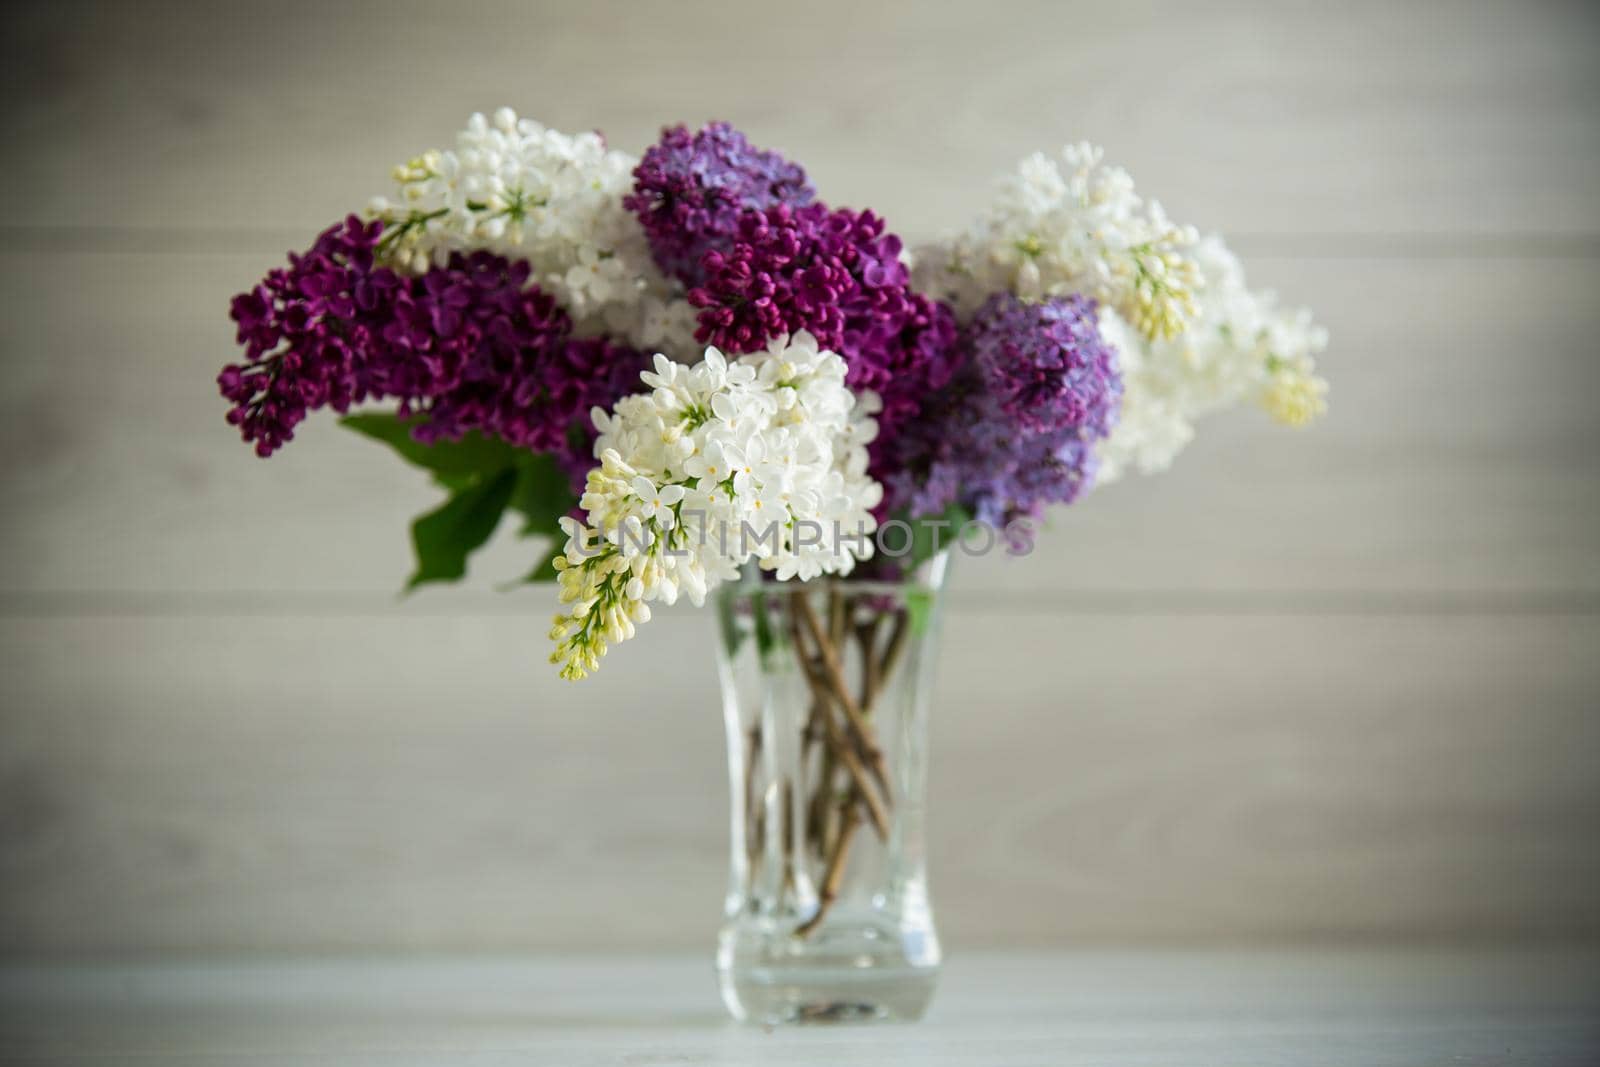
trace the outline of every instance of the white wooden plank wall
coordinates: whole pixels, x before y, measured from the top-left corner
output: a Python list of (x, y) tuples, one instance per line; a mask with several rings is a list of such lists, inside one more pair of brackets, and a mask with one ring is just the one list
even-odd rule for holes
[(913, 239), (959, 224), (995, 171), (1069, 138), (1102, 141), (1176, 216), (1232, 233), (1258, 281), (1317, 308), (1332, 331), (1333, 415), (1313, 432), (1287, 434), (1250, 411), (1211, 425), (1167, 477), (1117, 486), (1062, 515), (1030, 561), (974, 561), (957, 572), (937, 706), (933, 857), (936, 905), (956, 946), (1106, 941), (1590, 937), (1600, 933), (1600, 661), (1600, 477), (1596, 474), (1600, 260), (1600, 17), (1581, 4), (803, 4), (41, 4), (4, 11), (0, 303), (0, 953), (531, 947), (699, 947), (710, 942), (723, 880), (720, 735), (705, 618), (670, 612), (583, 690), (558, 684), (543, 662), (548, 591), (494, 592), (525, 565), (526, 545), (497, 544), (467, 588), (394, 599), (407, 565), (405, 522), (433, 498), (420, 477), (323, 423), (266, 465), (231, 438), (211, 378), (233, 351), (225, 301), (334, 217), (384, 190), (389, 164), (448, 138), (468, 112), (507, 103), (562, 128), (596, 127), (637, 152), (663, 123), (725, 117), (805, 163), (828, 200), (876, 207)]

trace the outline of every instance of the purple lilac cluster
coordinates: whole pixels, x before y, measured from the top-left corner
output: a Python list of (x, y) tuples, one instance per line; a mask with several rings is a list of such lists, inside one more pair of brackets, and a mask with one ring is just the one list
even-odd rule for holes
[(230, 315), (237, 325), (237, 340), (246, 347), (246, 363), (226, 366), (217, 379), (223, 396), (233, 404), (227, 417), (264, 458), (293, 438), (293, 430), (311, 409), (330, 407), (342, 412), (376, 392), (364, 356), (371, 336), (382, 332), (391, 319), (390, 296), (401, 284), (394, 272), (374, 265), (381, 224), (363, 225), (353, 217), (323, 232), (308, 252), (289, 256), (289, 269), (273, 269), (257, 287), (233, 297)]
[(1120, 390), (1114, 351), (1100, 338), (1095, 301), (1078, 295), (1029, 304), (1007, 293), (990, 296), (974, 317), (971, 332), (971, 356), (999, 410), (1023, 432), (1037, 436), (1063, 426), (1088, 426), (1104, 436), (1114, 415)]
[(965, 336), (966, 361), (947, 390), (930, 395), (919, 416), (900, 434), (887, 487), (890, 498), (914, 515), (937, 515), (958, 504), (982, 520), (1001, 526), (1021, 516), (1037, 517), (1048, 503), (1069, 504), (1093, 484), (1096, 443), (1111, 431), (1122, 390), (1115, 352), (1098, 334), (1094, 302), (1078, 295), (1030, 305), (1009, 294), (996, 294), (978, 311)]
[(703, 283), (689, 290), (688, 301), (700, 310), (696, 339), (733, 354), (760, 350), (770, 338), (807, 328), (824, 348), (837, 349), (843, 334), (843, 299), (853, 286), (853, 279), (843, 257), (851, 251), (829, 226), (832, 215), (823, 205), (815, 204), (797, 210), (785, 205), (743, 213), (731, 248), (706, 252), (701, 261)]
[(681, 125), (663, 130), (662, 139), (647, 151), (634, 172), (636, 190), (624, 200), (624, 206), (637, 215), (646, 232), (654, 258), (663, 270), (690, 285), (698, 284), (701, 258), (710, 250), (728, 250), (738, 232), (743, 212), (784, 204), (798, 207), (811, 203), (815, 196), (803, 169), (776, 153), (754, 148), (741, 133), (725, 122), (714, 122), (693, 134)]
[(699, 309), (696, 339), (735, 355), (761, 350), (772, 338), (804, 329), (847, 360), (851, 388), (878, 392), (883, 401), (879, 438), (873, 449), (875, 473), (899, 427), (916, 413), (926, 395), (947, 385), (953, 373), (957, 325), (950, 307), (913, 292), (900, 241), (872, 211), (831, 210), (816, 200), (800, 169), (774, 153), (755, 150), (735, 131), (719, 122), (690, 137), (682, 127), (668, 130), (635, 172), (635, 193), (626, 201), (648, 231), (657, 260), (689, 288), (688, 301)]
[(218, 380), (223, 396), (233, 404), (227, 418), (263, 457), (285, 444), (309, 411), (326, 407), (342, 412), (364, 399), (399, 399), (401, 414), (426, 413), (413, 432), (419, 440), (456, 439), (469, 430), (482, 430), (519, 447), (553, 452), (578, 484), (591, 464), (589, 410), (594, 405), (608, 406), (635, 386), (644, 357), (603, 340), (572, 338), (570, 318), (543, 291), (528, 285), (529, 267), (484, 252), (453, 256), (448, 264), (411, 278), (377, 264), (383, 225), (350, 217), (322, 233), (311, 248), (232, 301), (232, 313), (247, 361), (225, 367)]
[(846, 361), (851, 389), (877, 391), (883, 402), (875, 460), (905, 421), (914, 415), (927, 394), (947, 385), (953, 373), (957, 325), (949, 307), (912, 291), (908, 268), (900, 261), (901, 242), (872, 211), (830, 210), (817, 203), (793, 210), (786, 205), (744, 213), (736, 240), (728, 252), (709, 251), (702, 260), (704, 283), (688, 293), (690, 303), (701, 309), (696, 339), (731, 353), (756, 352), (774, 337), (807, 329), (822, 347), (838, 352)]

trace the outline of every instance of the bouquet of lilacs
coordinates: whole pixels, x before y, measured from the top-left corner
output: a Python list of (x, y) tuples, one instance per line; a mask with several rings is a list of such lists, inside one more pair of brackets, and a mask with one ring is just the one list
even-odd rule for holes
[(229, 419), (263, 457), (283, 446), (309, 411), (389, 401), (392, 412), (346, 415), (344, 423), (430, 471), (449, 499), (413, 524), (417, 583), (457, 579), (509, 510), (554, 547), (528, 578), (556, 578), (563, 607), (550, 633), (563, 676), (581, 679), (659, 603), (702, 599), (751, 563), (778, 581), (899, 572), (916, 565), (943, 532), (980, 522), (1002, 530), (1013, 552), (1026, 550), (1033, 519), (1130, 470), (1160, 471), (1189, 440), (1198, 416), (1249, 398), (1296, 426), (1322, 413), (1326, 387), (1312, 365), (1326, 338), (1305, 312), (1280, 309), (1271, 294), (1248, 289), (1238, 261), (1220, 240), (1172, 222), (1086, 144), (1026, 159), (967, 230), (911, 254), (878, 214), (824, 204), (801, 168), (722, 123), (669, 129), (639, 159), (612, 149), (598, 133), (566, 135), (505, 110), (471, 117), (452, 149), (427, 151), (394, 169), (392, 191), (332, 227), (231, 305), (246, 358), (219, 375)]

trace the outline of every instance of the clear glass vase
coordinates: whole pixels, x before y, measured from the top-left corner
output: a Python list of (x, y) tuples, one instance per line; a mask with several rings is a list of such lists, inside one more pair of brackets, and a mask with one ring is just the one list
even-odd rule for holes
[(947, 557), (940, 555), (906, 580), (887, 582), (817, 580), (801, 584), (750, 579), (724, 588), (720, 601), (720, 659), (732, 804), (730, 877), (716, 963), (724, 1002), (736, 1019), (761, 1024), (820, 1021), (914, 1020), (922, 1016), (932, 996), (942, 958), (926, 884), (925, 826), (929, 696)]

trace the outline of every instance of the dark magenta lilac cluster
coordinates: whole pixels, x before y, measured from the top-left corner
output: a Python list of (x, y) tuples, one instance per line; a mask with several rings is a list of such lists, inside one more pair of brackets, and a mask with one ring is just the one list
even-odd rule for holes
[(879, 434), (886, 443), (929, 393), (947, 384), (955, 368), (957, 332), (955, 318), (948, 306), (912, 291), (908, 271), (900, 259), (901, 241), (885, 231), (883, 220), (869, 211), (833, 210), (814, 204), (797, 210), (784, 205), (747, 213), (729, 252), (709, 251), (702, 261), (705, 282), (688, 293), (690, 302), (701, 309), (697, 339), (732, 353), (756, 352), (774, 337), (808, 329), (821, 345), (842, 355), (849, 366), (848, 384), (855, 390), (874, 389), (883, 401)]
[(275, 269), (255, 288), (234, 298), (231, 311), (247, 362), (227, 366), (218, 378), (223, 396), (233, 404), (227, 418), (264, 457), (286, 444), (308, 412), (325, 407), (341, 412), (368, 398), (398, 400), (401, 414), (426, 413), (413, 431), (418, 440), (456, 439), (471, 429), (494, 435), (516, 446), (554, 453), (579, 485), (591, 462), (589, 408), (607, 405), (637, 387), (639, 371), (646, 365), (640, 353), (604, 340), (573, 338), (568, 314), (529, 281), (529, 266), (483, 252), (452, 256), (448, 264), (411, 277), (381, 265), (377, 256), (383, 226), (351, 217), (323, 232), (306, 253), (290, 255), (288, 268)]
[[(723, 124), (713, 124), (691, 139), (682, 128), (668, 129), (635, 170), (636, 193), (627, 201), (646, 228), (657, 263), (688, 287), (688, 301), (698, 309), (696, 340), (735, 355), (761, 350), (773, 338), (805, 329), (847, 361), (851, 388), (876, 391), (884, 404), (873, 449), (873, 474), (883, 481), (894, 437), (930, 394), (948, 385), (960, 357), (956, 319), (948, 306), (913, 291), (900, 240), (874, 212), (831, 209), (814, 199), (801, 171), (774, 154), (754, 148)], [(733, 142), (738, 151), (716, 150)]]
[(728, 249), (738, 233), (744, 212), (780, 205), (803, 206), (816, 198), (803, 169), (774, 152), (757, 149), (727, 122), (712, 122), (693, 135), (682, 125), (665, 129), (660, 140), (646, 151), (634, 173), (634, 192), (622, 201), (639, 219), (649, 241), (653, 257), (665, 272), (691, 285), (698, 284), (701, 258), (709, 251)]
[(709, 251), (702, 261), (705, 283), (689, 291), (689, 302), (700, 308), (698, 340), (735, 353), (757, 351), (774, 337), (804, 329), (812, 333), (822, 347), (838, 352), (848, 362), (850, 387), (877, 391), (885, 403), (880, 422), (887, 434), (914, 412), (925, 395), (946, 385), (954, 369), (957, 323), (948, 306), (912, 291), (899, 237), (885, 232), (884, 221), (870, 211), (833, 210), (814, 204), (797, 210), (783, 205), (744, 215), (737, 238), (729, 252)]

